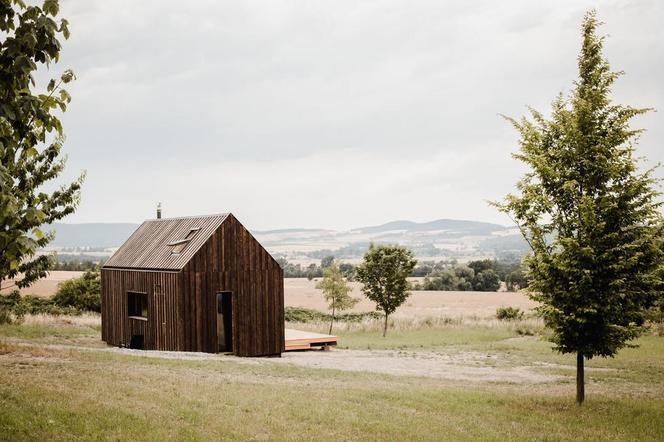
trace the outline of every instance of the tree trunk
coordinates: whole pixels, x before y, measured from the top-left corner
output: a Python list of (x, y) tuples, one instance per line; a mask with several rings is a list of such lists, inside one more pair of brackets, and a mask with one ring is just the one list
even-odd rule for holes
[(335, 309), (333, 306), (332, 313), (331, 321), (328, 334), (330, 334), (331, 336), (333, 324), (335, 317)]
[(576, 385), (577, 389), (576, 394), (576, 401), (579, 406), (584, 402), (585, 396), (584, 371), (584, 356), (580, 351), (577, 355), (577, 368)]
[(383, 337), (386, 337), (387, 328), (388, 324), (388, 315), (386, 312), (385, 317), (384, 324)]

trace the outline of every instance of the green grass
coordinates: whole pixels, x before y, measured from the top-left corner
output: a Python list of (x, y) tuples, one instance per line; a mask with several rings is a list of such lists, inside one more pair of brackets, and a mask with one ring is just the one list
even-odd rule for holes
[(384, 339), (377, 330), (340, 332), (343, 345), (353, 348), (406, 349), (437, 352), (478, 351), (494, 355), (503, 364), (558, 364), (541, 370), (567, 375), (565, 382), (537, 385), (450, 382), (436, 379), (307, 368), (278, 363), (270, 359), (248, 360), (222, 356), (204, 360), (180, 360), (153, 358), (96, 350), (85, 344), (87, 350), (51, 348), (44, 343), (70, 343), (79, 338), (98, 338), (96, 327), (33, 324), (22, 326), (0, 326), (0, 393), (0, 440), (464, 440), (660, 440), (664, 430), (664, 396), (656, 393), (664, 390), (664, 338), (649, 336), (638, 339), (639, 348), (622, 350), (615, 359), (590, 361), (589, 368), (610, 368), (606, 371), (589, 371), (588, 399), (582, 407), (574, 405), (571, 365), (573, 358), (552, 352), (549, 344), (534, 337), (519, 339), (513, 325), (472, 326), (462, 324), (394, 330)]
[(397, 378), (360, 376), (325, 370), (314, 370), (281, 366), (275, 372), (269, 364), (256, 366), (233, 362), (200, 362), (148, 359), (111, 354), (96, 355), (70, 354), (64, 362), (61, 354), (54, 352), (51, 356), (20, 365), (9, 365), (3, 359), (0, 377), (0, 436), (6, 440), (65, 439), (98, 440), (205, 440), (216, 439), (339, 440), (360, 439), (383, 440), (533, 440), (585, 439), (590, 440), (656, 440), (664, 431), (664, 399), (645, 400), (599, 396), (591, 398), (582, 408), (575, 406), (569, 397), (486, 390), (452, 388), (429, 382), (402, 381)]
[(358, 349), (430, 349), (451, 346), (460, 346), (483, 345), (487, 343), (500, 341), (517, 335), (516, 333), (506, 329), (495, 329), (484, 327), (453, 326), (445, 328), (427, 328), (416, 330), (392, 330), (388, 332), (388, 336), (383, 338), (381, 331), (351, 331), (338, 333), (340, 340), (339, 348)]
[(100, 337), (100, 331), (98, 327), (82, 326), (51, 325), (33, 324), (4, 324), (0, 326), (0, 336), (36, 341), (47, 341), (56, 342), (64, 340), (82, 337)]

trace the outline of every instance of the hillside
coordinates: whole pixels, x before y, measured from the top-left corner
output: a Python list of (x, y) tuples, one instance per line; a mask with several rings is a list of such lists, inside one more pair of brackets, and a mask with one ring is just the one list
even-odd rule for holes
[[(315, 261), (329, 254), (348, 260), (357, 260), (363, 255), (370, 243), (397, 243), (411, 248), (419, 258), (438, 259), (466, 259), (507, 255), (520, 256), (525, 250), (525, 244), (515, 229), (501, 225), (477, 221), (444, 219), (421, 223), (405, 220), (394, 221), (375, 226), (360, 227), (344, 231), (325, 229), (297, 228), (257, 231), (252, 231), (257, 238), (273, 255), (300, 262)], [(115, 248), (122, 244), (139, 225), (130, 223), (105, 223), (71, 224), (57, 223), (45, 229), (56, 229), (56, 240), (50, 245), (57, 250), (68, 248)]]

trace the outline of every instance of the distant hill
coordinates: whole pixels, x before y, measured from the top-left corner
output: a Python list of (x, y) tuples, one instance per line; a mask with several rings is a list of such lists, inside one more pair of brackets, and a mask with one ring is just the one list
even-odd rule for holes
[(496, 224), (475, 221), (444, 219), (435, 220), (435, 221), (419, 223), (405, 220), (389, 222), (381, 225), (353, 229), (352, 232), (365, 233), (376, 233), (396, 231), (413, 232), (438, 231), (452, 234), (473, 235), (487, 235), (508, 229), (507, 227)]
[[(381, 225), (361, 227), (345, 231), (305, 228), (252, 231), (258, 240), (274, 255), (300, 261), (315, 260), (330, 254), (343, 259), (360, 259), (371, 244), (399, 244), (409, 247), (418, 258), (435, 259), (472, 259), (503, 255), (519, 256), (525, 252), (524, 242), (514, 228), (486, 222), (463, 220), (440, 219), (421, 223), (405, 220), (393, 221)], [(56, 223), (45, 230), (55, 229), (56, 237), (50, 247), (85, 248), (110, 248), (119, 247), (139, 225), (131, 223), (102, 223), (72, 224)]]
[(54, 241), (50, 243), (50, 246), (57, 247), (92, 247), (96, 248), (117, 247), (123, 243), (137, 228), (140, 224), (126, 223), (87, 223), (77, 224), (55, 223), (48, 226), (42, 226), (45, 231), (55, 230), (56, 233)]

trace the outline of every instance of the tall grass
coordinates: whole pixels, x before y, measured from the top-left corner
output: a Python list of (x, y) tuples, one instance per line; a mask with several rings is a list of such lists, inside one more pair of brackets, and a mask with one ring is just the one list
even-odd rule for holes
[(23, 322), (26, 325), (60, 326), (86, 327), (95, 328), (99, 328), (101, 325), (101, 315), (96, 313), (86, 313), (74, 316), (70, 315), (31, 314), (25, 316)]
[[(388, 332), (402, 332), (437, 329), (464, 328), (478, 328), (513, 331), (518, 334), (524, 334), (519, 331), (530, 330), (530, 334), (542, 332), (544, 326), (543, 321), (535, 316), (507, 322), (492, 318), (473, 316), (455, 316), (449, 317), (395, 318), (389, 320), (389, 327)], [(346, 332), (355, 333), (361, 332), (370, 333), (382, 331), (383, 324), (382, 319), (366, 319), (359, 321), (341, 321), (335, 322), (333, 332), (342, 333)], [(323, 332), (329, 325), (328, 321), (313, 321), (308, 323), (290, 322), (286, 324), (287, 327), (305, 330)]]

